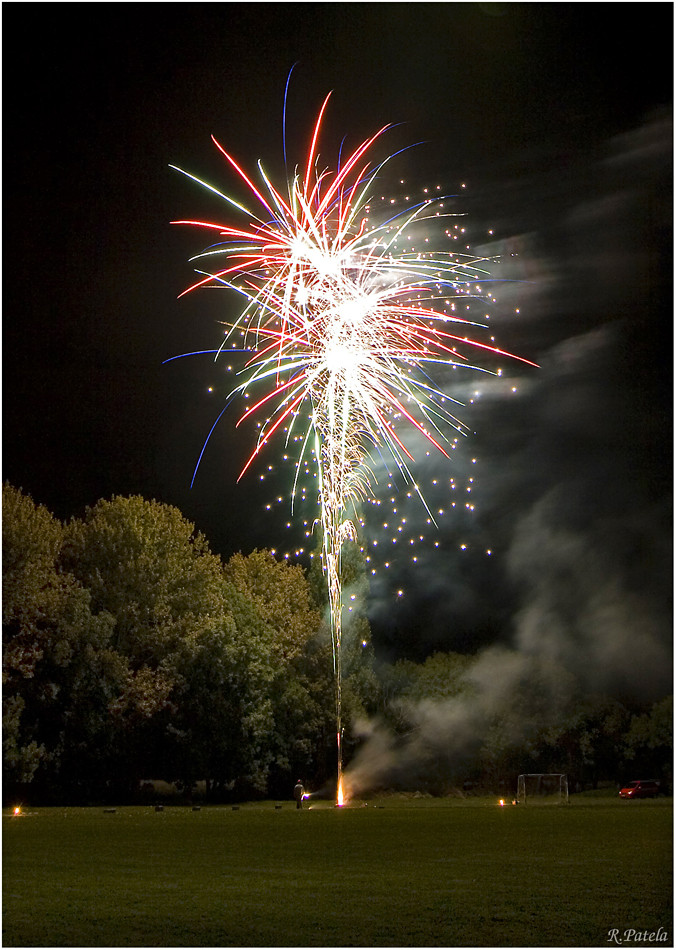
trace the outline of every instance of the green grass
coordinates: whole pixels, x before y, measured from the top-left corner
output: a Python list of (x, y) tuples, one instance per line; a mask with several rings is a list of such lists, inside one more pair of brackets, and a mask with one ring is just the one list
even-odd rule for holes
[(227, 808), (121, 808), (111, 815), (100, 808), (36, 809), (18, 820), (3, 812), (4, 946), (608, 946), (608, 929), (667, 930), (671, 946), (672, 800), (625, 802), (577, 797), (569, 807), (497, 807), (495, 799), (466, 801), (383, 799), (380, 806), (335, 808), (324, 802), (298, 813), (290, 802), (277, 811), (271, 803)]

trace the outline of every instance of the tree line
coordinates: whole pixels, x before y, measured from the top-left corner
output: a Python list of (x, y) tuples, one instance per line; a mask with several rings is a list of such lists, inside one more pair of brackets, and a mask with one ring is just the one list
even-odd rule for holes
[[(41, 804), (134, 800), (144, 779), (164, 779), (189, 792), (201, 780), (211, 800), (286, 796), (299, 775), (314, 789), (331, 783), (335, 767), (335, 706), (330, 634), (326, 622), (324, 587), (318, 562), (307, 572), (259, 550), (222, 560), (177, 508), (136, 496), (102, 500), (65, 524), (19, 489), (3, 485), (3, 791), (6, 802), (19, 795)], [(405, 762), (417, 738), (427, 754), (416, 754), (416, 768), (373, 771), (373, 781), (442, 791), (463, 781), (492, 782), (515, 771), (573, 771), (587, 782), (615, 776), (626, 763), (637, 771), (664, 772), (671, 743), (670, 700), (633, 710), (607, 697), (589, 698), (538, 718), (532, 697), (480, 709), (472, 742), (445, 741), (443, 724), (435, 733), (424, 715), (475, 707), (478, 690), (473, 657), (438, 653), (420, 665), (405, 660), (377, 664), (365, 611), (367, 580), (358, 546), (345, 549), (343, 584), (350, 592), (352, 609), (344, 651), (343, 711), (346, 730), (345, 761), (369, 755), (363, 723), (378, 724), (396, 761)], [(538, 728), (508, 728), (507, 713), (531, 715)]]

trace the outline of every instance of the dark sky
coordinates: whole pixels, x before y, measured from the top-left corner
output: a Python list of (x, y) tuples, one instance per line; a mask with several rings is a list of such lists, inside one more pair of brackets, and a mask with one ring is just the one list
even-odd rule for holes
[[(414, 581), (403, 558), (374, 577), (371, 606), (376, 644), (384, 655), (422, 656), (432, 648), (475, 651), (492, 643), (511, 644), (599, 674), (605, 685), (650, 694), (665, 691), (671, 667), (672, 255), (672, 5), (667, 3), (277, 4), (4, 4), (4, 477), (66, 519), (105, 496), (136, 493), (177, 505), (224, 556), (259, 545), (284, 550), (286, 511), (270, 517), (264, 507), (281, 489), (276, 473), (235, 484), (252, 433), (234, 434), (237, 411), (227, 414), (208, 447), (194, 487), (189, 484), (202, 444), (224, 402), (228, 381), (206, 360), (162, 361), (221, 340), (217, 320), (234, 305), (220, 292), (176, 298), (191, 280), (190, 255), (202, 249), (200, 234), (168, 225), (173, 218), (223, 214), (218, 203), (168, 167), (174, 163), (228, 190), (233, 181), (210, 140), (211, 132), (250, 169), (260, 157), (271, 171), (281, 168), (283, 86), (294, 62), (287, 114), (287, 148), (300, 158), (324, 94), (334, 90), (321, 154), (332, 160), (344, 134), (353, 146), (386, 122), (403, 123), (392, 133), (394, 146), (426, 143), (400, 157), (402, 176), (423, 186), (434, 181), (455, 192), (463, 181), (468, 230), (493, 253), (519, 256), (499, 297), (494, 325), (500, 344), (541, 364), (536, 372), (513, 368), (516, 394), (488, 385), (462, 416), (471, 428), (450, 473), (464, 486), (471, 474), (476, 510), (447, 517), (421, 557)], [(449, 479), (438, 458), (423, 475)]]

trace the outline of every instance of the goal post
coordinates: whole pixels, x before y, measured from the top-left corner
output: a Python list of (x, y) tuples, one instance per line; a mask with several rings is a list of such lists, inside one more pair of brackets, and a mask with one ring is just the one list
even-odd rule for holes
[(567, 775), (560, 773), (526, 773), (518, 776), (517, 795), (517, 801), (521, 804), (569, 804)]

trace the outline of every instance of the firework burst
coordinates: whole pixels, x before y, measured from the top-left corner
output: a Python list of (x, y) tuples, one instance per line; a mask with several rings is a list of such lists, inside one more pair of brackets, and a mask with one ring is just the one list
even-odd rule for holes
[(221, 197), (242, 221), (242, 225), (201, 221), (175, 221), (214, 233), (219, 241), (195, 257), (199, 279), (183, 293), (209, 286), (230, 289), (244, 298), (241, 313), (230, 325), (216, 358), (234, 336), (250, 354), (234, 393), (253, 398), (238, 424), (256, 416), (260, 432), (240, 479), (277, 433), (300, 444), (294, 482), (309, 462), (318, 476), (318, 525), (321, 531), (323, 568), (328, 588), (335, 682), (338, 770), (338, 788), (342, 790), (341, 549), (345, 539), (357, 539), (357, 503), (373, 496), (376, 455), (387, 455), (427, 507), (410, 468), (414, 459), (406, 443), (407, 428), (446, 456), (450, 435), (464, 429), (449, 407), (455, 402), (434, 383), (434, 368), (456, 366), (497, 373), (475, 364), (473, 353), (509, 355), (468, 335), (476, 325), (456, 315), (453, 300), (471, 293), (478, 280), (487, 277), (487, 261), (466, 255), (399, 250), (408, 232), (427, 217), (439, 217), (439, 199), (427, 199), (383, 221), (372, 221), (371, 203), (375, 181), (388, 159), (374, 166), (369, 157), (388, 125), (364, 142), (333, 170), (319, 165), (318, 142), (328, 95), (315, 122), (307, 158), (279, 191), (258, 164), (258, 186), (213, 136), (214, 144), (249, 191), (250, 208), (180, 169), (176, 169)]

